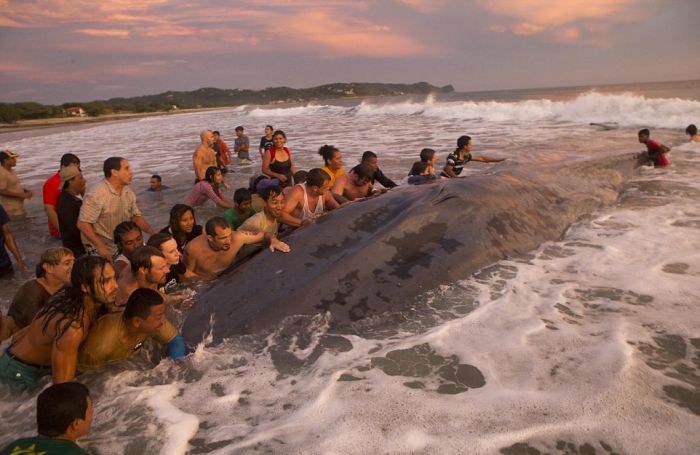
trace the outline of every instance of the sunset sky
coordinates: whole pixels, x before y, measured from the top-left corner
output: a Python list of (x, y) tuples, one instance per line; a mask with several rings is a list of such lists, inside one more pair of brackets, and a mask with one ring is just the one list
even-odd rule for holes
[(30, 101), (57, 103), (159, 93), (168, 90), (192, 90), (203, 87), (260, 89), (273, 86), (308, 87), (333, 82), (427, 82), (437, 85), (451, 84), (459, 91), (695, 79), (700, 78), (700, 0), (450, 0), (300, 1), (150, 0), (0, 0), (0, 102)]

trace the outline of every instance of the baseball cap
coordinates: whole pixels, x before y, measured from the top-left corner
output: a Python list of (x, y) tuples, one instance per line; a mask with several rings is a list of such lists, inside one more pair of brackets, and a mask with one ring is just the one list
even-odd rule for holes
[(274, 178), (270, 178), (268, 179), (264, 179), (258, 182), (256, 186), (256, 191), (257, 193), (261, 193), (265, 188), (273, 186), (278, 186), (280, 185), (280, 181), (278, 179)]
[(12, 151), (8, 149), (1, 152), (0, 153), (0, 158), (4, 160), (4, 159), (8, 159), (17, 158), (19, 155)]
[(79, 175), (81, 172), (78, 166), (73, 165), (64, 167), (60, 170), (60, 187), (61, 189), (66, 182)]

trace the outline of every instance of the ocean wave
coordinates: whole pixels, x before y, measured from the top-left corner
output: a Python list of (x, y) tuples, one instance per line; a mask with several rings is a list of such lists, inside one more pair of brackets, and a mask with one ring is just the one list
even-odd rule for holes
[(251, 117), (276, 117), (326, 115), (352, 115), (356, 117), (395, 116), (418, 116), (457, 121), (472, 120), (505, 123), (521, 123), (542, 122), (582, 124), (594, 123), (610, 123), (620, 127), (684, 128), (690, 123), (697, 122), (700, 109), (700, 101), (675, 98), (650, 98), (632, 93), (606, 94), (591, 91), (582, 94), (573, 99), (562, 101), (543, 98), (510, 102), (496, 101), (441, 101), (432, 96), (427, 96), (423, 101), (413, 99), (400, 102), (388, 102), (364, 101), (354, 107), (309, 104), (304, 106), (270, 108), (254, 108), (246, 113)]

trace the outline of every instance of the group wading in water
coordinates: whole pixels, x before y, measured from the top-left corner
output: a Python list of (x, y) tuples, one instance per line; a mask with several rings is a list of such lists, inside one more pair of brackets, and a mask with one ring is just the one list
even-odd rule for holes
[[(437, 166), (438, 154), (433, 148), (423, 148), (399, 185), (381, 171), (377, 153), (365, 151), (359, 163), (346, 171), (343, 152), (330, 144), (319, 147), (319, 167), (299, 171), (285, 132), (266, 125), (258, 150), (261, 161), (259, 172), (251, 174), (249, 188), (230, 189), (223, 180), (236, 156), (243, 170), (251, 167), (250, 141), (243, 126), (236, 127), (233, 150), (229, 149), (218, 131), (201, 130), (199, 144), (192, 156), (193, 186), (171, 210), (168, 225), (156, 231), (141, 211), (131, 188), (134, 173), (127, 159), (116, 156), (107, 158), (103, 164), (104, 178), (87, 191), (79, 157), (69, 152), (62, 156), (57, 172), (47, 179), (42, 190), (50, 237), (60, 238), (63, 246), (46, 249), (36, 265), (35, 278), (24, 283), (13, 298), (8, 311), (0, 320), (0, 341), (10, 339), (0, 359), (0, 387), (15, 391), (36, 391), (48, 376), (53, 384), (40, 394), (37, 401), (38, 437), (21, 439), (10, 444), (7, 450), (23, 449), (28, 444), (36, 444), (37, 450), (63, 444), (67, 453), (84, 453), (74, 441), (89, 431), (93, 406), (89, 391), (75, 380), (80, 374), (134, 356), (148, 339), (163, 345), (168, 357), (180, 363), (187, 355), (186, 346), (175, 325), (166, 317), (168, 305), (186, 309), (192, 302), (186, 284), (216, 278), (252, 248), (268, 247), (271, 252), (288, 253), (292, 247), (279, 238), (297, 228), (308, 226), (329, 211), (338, 210), (398, 186), (426, 184), (444, 179), (460, 178), (468, 162), (498, 163), (505, 159), (472, 154), (473, 140), (465, 135), (458, 137), (455, 149), (447, 155), (443, 167)], [(8, 250), (20, 272), (28, 270), (10, 227), (10, 221), (25, 218), (24, 201), (34, 196), (33, 191), (23, 188), (15, 171), (20, 155), (5, 149), (0, 154), (0, 277), (12, 277), (14, 269)], [(637, 139), (647, 147), (639, 159), (646, 164), (663, 167), (669, 165), (669, 147), (652, 140), (649, 129), (640, 130)], [(198, 225), (194, 208), (212, 202), (221, 213)], [(63, 406), (61, 420), (49, 425), (41, 420), (52, 406)], [(161, 175), (153, 174), (148, 191), (171, 191)], [(700, 141), (696, 126), (690, 124), (686, 130), (692, 141)]]

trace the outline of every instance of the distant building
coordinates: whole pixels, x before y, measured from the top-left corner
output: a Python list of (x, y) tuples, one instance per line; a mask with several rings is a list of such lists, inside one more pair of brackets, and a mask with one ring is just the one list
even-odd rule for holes
[(80, 107), (68, 107), (70, 108), (65, 108), (63, 111), (66, 115), (73, 116), (83, 117), (86, 116), (86, 112)]

